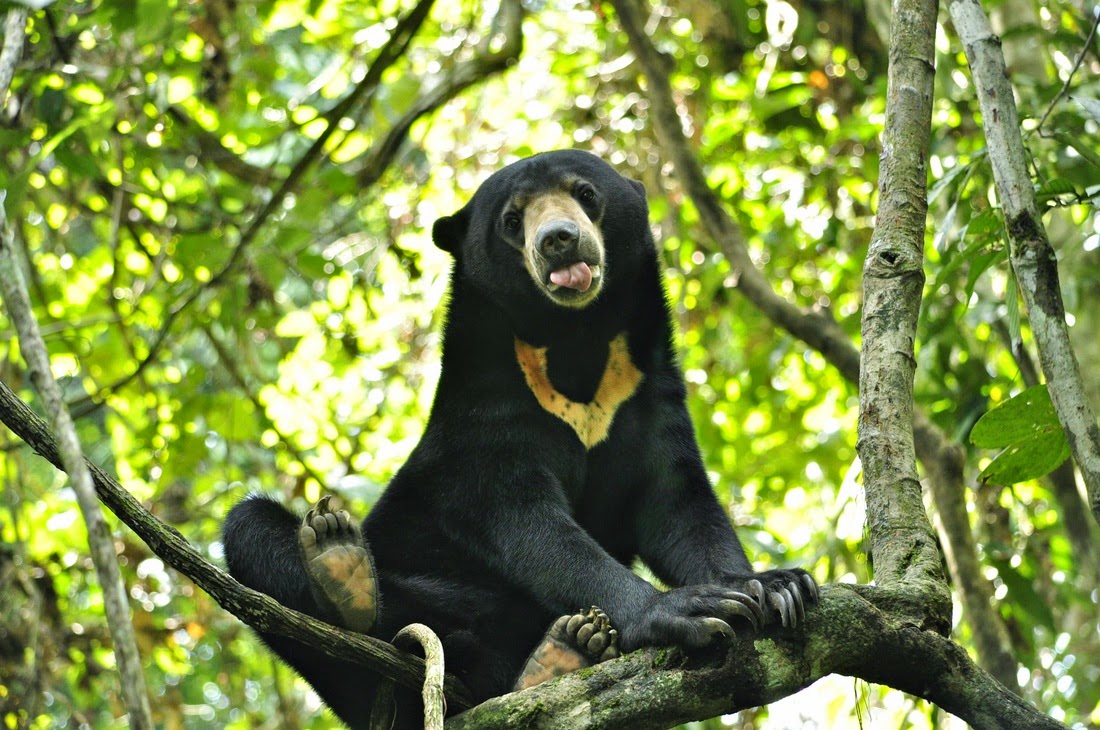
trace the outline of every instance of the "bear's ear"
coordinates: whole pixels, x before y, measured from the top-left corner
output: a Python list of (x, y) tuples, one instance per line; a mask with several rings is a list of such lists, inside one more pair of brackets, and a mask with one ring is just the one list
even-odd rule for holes
[(468, 209), (464, 208), (453, 215), (439, 219), (433, 224), (432, 235), (434, 244), (441, 249), (455, 255), (466, 236), (469, 220)]

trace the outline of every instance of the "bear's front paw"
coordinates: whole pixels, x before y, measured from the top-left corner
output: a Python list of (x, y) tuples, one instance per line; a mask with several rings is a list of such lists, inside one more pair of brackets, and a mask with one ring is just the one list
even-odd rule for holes
[(750, 595), (763, 611), (766, 624), (774, 623), (777, 618), (783, 627), (795, 627), (804, 620), (806, 605), (819, 601), (819, 591), (816, 582), (809, 573), (801, 569), (781, 569), (767, 571), (753, 575), (725, 580), (723, 584)]
[(690, 649), (704, 647), (720, 636), (734, 636), (732, 625), (746, 620), (754, 631), (764, 624), (764, 611), (752, 595), (721, 585), (703, 585), (677, 588), (658, 595), (651, 599), (642, 615), (630, 626), (624, 628), (621, 642), (624, 651), (631, 651), (642, 646), (678, 646)]

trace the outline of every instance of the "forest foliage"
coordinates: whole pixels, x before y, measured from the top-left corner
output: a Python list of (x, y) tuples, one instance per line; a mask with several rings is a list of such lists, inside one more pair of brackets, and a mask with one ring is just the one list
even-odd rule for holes
[[(0, 117), (0, 184), (9, 221), (24, 247), (32, 299), (87, 454), (214, 561), (221, 561), (219, 527), (226, 510), (251, 491), (271, 492), (300, 509), (329, 490), (363, 515), (419, 437), (439, 372), (438, 343), (449, 260), (429, 240), (432, 221), (459, 208), (486, 175), (520, 156), (565, 146), (591, 150), (645, 184), (662, 253), (698, 438), (717, 490), (757, 566), (801, 565), (823, 582), (869, 582), (856, 437), (857, 391), (822, 355), (777, 327), (738, 292), (726, 259), (680, 186), (651, 126), (646, 86), (609, 3), (532, 0), (524, 4), (521, 50), (488, 43), (510, 22), (500, 3), (471, 0), (247, 0), (102, 0), (92, 3), (56, 2), (30, 13), (24, 57)], [(1044, 388), (1037, 385), (1028, 319), (1007, 262), (1007, 241), (965, 58), (945, 14), (937, 39), (924, 297), (916, 347), (916, 405), (966, 453), (968, 515), (999, 620), (1004, 622), (1023, 697), (1054, 717), (1080, 727), (1100, 725), (1099, 531), (1084, 507), (1044, 479), (1069, 453)], [(874, 224), (886, 87), (889, 6), (880, 0), (689, 0), (654, 5), (645, 31), (664, 56), (690, 145), (776, 292), (802, 308), (826, 310), (858, 342), (861, 269)], [(0, 428), (0, 717), (5, 727), (111, 727), (122, 712), (99, 589), (87, 564), (87, 536), (64, 477)], [(1077, 0), (986, 2), (1001, 35), (1019, 104), (1032, 175), (1059, 264), (1071, 333), (1096, 410), (1100, 405), (1100, 154), (1100, 53), (1094, 5)], [(306, 686), (269, 657), (253, 634), (112, 519), (157, 722), (165, 727), (330, 727)], [(790, 701), (710, 723), (716, 727), (941, 727), (942, 712), (898, 692), (837, 677)], [(35, 405), (11, 324), (0, 310), (0, 378)], [(954, 638), (967, 646), (973, 629), (956, 606)], [(479, 59), (514, 53), (508, 64), (479, 65)]]

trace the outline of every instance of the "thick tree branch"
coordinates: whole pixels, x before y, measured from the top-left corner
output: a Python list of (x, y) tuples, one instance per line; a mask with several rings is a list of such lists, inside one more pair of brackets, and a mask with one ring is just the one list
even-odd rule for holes
[(1065, 727), (1020, 700), (971, 661), (963, 649), (937, 633), (889, 611), (896, 605), (893, 593), (883, 589), (839, 585), (823, 587), (822, 598), (799, 631), (780, 631), (761, 637), (736, 639), (719, 654), (687, 656), (677, 651), (648, 649), (565, 676), (524, 691), (494, 698), (448, 721), (447, 728), (608, 728), (663, 728), (769, 703), (794, 692), (833, 672), (891, 686), (932, 702), (981, 730), (1038, 730)]
[[(224, 571), (210, 563), (175, 529), (156, 518), (108, 474), (93, 463), (87, 461), (99, 499), (144, 541), (157, 556), (201, 587), (224, 608), (258, 631), (274, 633), (309, 643), (334, 657), (361, 664), (405, 686), (420, 689), (424, 675), (424, 662), (417, 657), (402, 653), (386, 642), (331, 626), (311, 617), (283, 607), (270, 597), (241, 585)], [(0, 421), (58, 469), (63, 468), (56, 444), (46, 424), (4, 383), (0, 382)], [(468, 692), (455, 678), (448, 676), (443, 684), (451, 707), (467, 707), (471, 705)]]
[(1027, 165), (1018, 114), (999, 39), (993, 32), (979, 0), (949, 0), (949, 11), (971, 68), (998, 195), (1004, 212), (1010, 247), (1010, 261), (1025, 301), (1041, 364), (1053, 404), (1087, 488), (1092, 515), (1100, 523), (1100, 429), (1085, 392), (1079, 366), (1070, 343), (1057, 270), (1057, 259), (1042, 222)]
[(857, 448), (862, 462), (867, 500), (867, 522), (876, 583), (885, 586), (913, 583), (946, 592), (935, 538), (923, 505), (913, 437), (913, 381), (915, 369), (914, 344), (924, 278), (923, 245), (927, 211), (927, 163), (933, 92), (937, 0), (897, 0), (894, 5), (877, 221), (864, 265), (859, 434)]

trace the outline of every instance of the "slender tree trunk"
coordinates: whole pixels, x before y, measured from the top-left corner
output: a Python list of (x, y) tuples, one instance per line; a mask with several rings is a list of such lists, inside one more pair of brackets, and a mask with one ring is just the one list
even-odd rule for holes
[(857, 447), (863, 466), (872, 562), (877, 585), (917, 584), (943, 594), (941, 600), (949, 600), (934, 535), (925, 511), (916, 466), (913, 424), (914, 341), (923, 284), (923, 247), (927, 209), (927, 163), (933, 92), (937, 3), (933, 0), (897, 0), (894, 10), (877, 222), (864, 266), (859, 435)]
[(1100, 523), (1100, 429), (1085, 392), (1079, 366), (1070, 343), (1058, 275), (1056, 258), (1040, 216), (1027, 163), (1013, 92), (1007, 73), (1000, 40), (994, 33), (978, 0), (949, 0), (949, 11), (971, 68), (998, 195), (1003, 208), (1010, 247), (1010, 262), (1027, 306), (1029, 318), (1052, 403), (1069, 441), (1072, 453), (1085, 482), (1093, 516)]
[[(20, 350), (29, 367), (31, 378), (45, 405), (58, 438), (60, 451), (87, 528), (91, 558), (100, 584), (124, 701), (130, 727), (141, 730), (154, 728), (142, 667), (113, 539), (104, 517), (89, 470), (85, 464), (73, 421), (65, 405), (60, 388), (53, 377), (48, 353), (32, 311), (29, 296), (20, 266), (16, 239), (7, 221), (4, 206), (4, 193), (0, 190), (0, 286), (9, 316), (18, 330)], [(5, 101), (25, 40), (26, 10), (12, 7), (7, 14), (3, 46), (0, 56), (0, 106)]]

